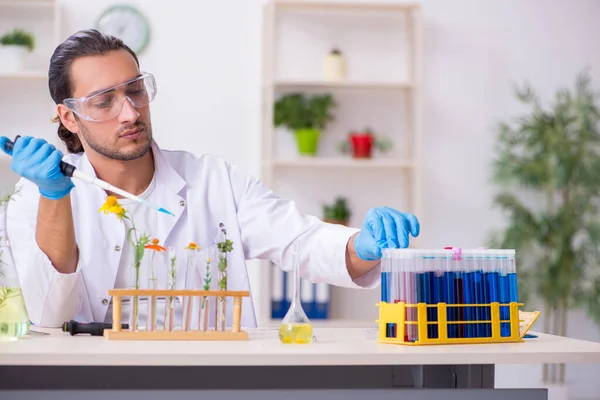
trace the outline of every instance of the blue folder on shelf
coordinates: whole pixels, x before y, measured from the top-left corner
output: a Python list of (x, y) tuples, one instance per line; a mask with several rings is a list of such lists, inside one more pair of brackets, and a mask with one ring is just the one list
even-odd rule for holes
[[(301, 279), (300, 288), (300, 300), (303, 308), (306, 314), (309, 319), (327, 319), (329, 316), (330, 292), (330, 285), (323, 283), (314, 283)], [(293, 275), (291, 271), (284, 271), (278, 266), (272, 263), (271, 296), (271, 319), (280, 319), (284, 318), (291, 304), (291, 300), (293, 295)]]
[(271, 318), (276, 319), (282, 319), (287, 311), (287, 307), (285, 305), (285, 274), (283, 270), (278, 266), (274, 264), (271, 264), (271, 271), (272, 275), (271, 284)]

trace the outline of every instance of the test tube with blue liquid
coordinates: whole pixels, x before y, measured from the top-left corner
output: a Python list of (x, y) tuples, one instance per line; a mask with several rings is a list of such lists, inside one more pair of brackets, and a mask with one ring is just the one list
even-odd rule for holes
[(507, 256), (507, 264), (506, 262), (508, 279), (509, 295), (509, 301), (518, 303), (518, 282), (516, 270), (516, 253), (514, 249), (509, 249), (511, 250), (506, 250)]
[[(470, 250), (465, 250), (462, 254), (462, 273), (463, 283), (462, 287), (463, 291), (463, 304), (475, 304), (474, 299), (474, 261), (474, 253)], [(476, 307), (463, 306), (464, 323), (464, 337), (470, 338), (475, 337), (474, 326), (471, 322), (475, 320), (474, 312)]]
[[(499, 287), (501, 307), (500, 308), (500, 318), (504, 321), (510, 320), (510, 312), (509, 303), (518, 301), (516, 270), (514, 258), (514, 250), (497, 250), (497, 256), (500, 272), (499, 283), (500, 283)], [(501, 336), (506, 337), (510, 336), (510, 322), (501, 322)]]
[[(484, 294), (483, 274), (484, 256), (485, 252), (481, 250), (474, 250), (474, 263), (473, 267), (474, 269), (473, 280), (475, 303), (480, 305), (485, 303)], [(476, 326), (477, 337), (486, 337), (486, 323), (478, 323)], [(482, 321), (486, 320), (485, 313), (485, 307), (477, 306), (475, 310), (477, 320)]]
[[(381, 268), (381, 301), (383, 302), (390, 303), (390, 298), (389, 294), (391, 289), (391, 281), (390, 254), (389, 249), (385, 249), (382, 251)], [(386, 324), (386, 336), (391, 338), (391, 328), (392, 324)]]
[[(444, 249), (443, 253), (443, 268), (444, 272), (443, 276), (444, 300), (447, 305), (457, 304), (455, 289), (455, 280), (453, 266), (453, 249)], [(456, 307), (447, 307), (447, 321), (449, 322), (456, 321), (457, 312)], [(457, 338), (457, 328), (456, 324), (449, 323), (451, 324), (447, 324), (448, 328), (448, 338)]]
[[(489, 297), (486, 303), (501, 302), (500, 285), (501, 266), (497, 254), (497, 250), (487, 250), (486, 261), (488, 265), (487, 279), (486, 279), (488, 295)], [(490, 318), (491, 320), (491, 308), (489, 313)], [(490, 334), (491, 332), (491, 322), (490, 324)]]
[[(405, 271), (405, 279), (406, 303), (410, 305), (417, 305), (416, 268), (417, 250), (412, 249), (406, 250)], [(417, 326), (411, 323), (406, 326), (408, 337), (408, 341), (413, 342), (418, 340)], [(417, 322), (417, 310), (414, 306), (406, 309), (407, 315), (407, 321), (412, 322)]]
[[(454, 281), (454, 293), (456, 300), (456, 304), (460, 305), (464, 304), (463, 280), (462, 249), (460, 248), (453, 248), (452, 266)], [(464, 325), (461, 321), (465, 321), (465, 313), (464, 307), (455, 307), (455, 316), (457, 323), (455, 323), (457, 338), (465, 338), (465, 332)]]

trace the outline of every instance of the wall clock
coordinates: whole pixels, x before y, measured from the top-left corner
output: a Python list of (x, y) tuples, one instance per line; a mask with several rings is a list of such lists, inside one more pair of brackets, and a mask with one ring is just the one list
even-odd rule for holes
[(105, 10), (99, 17), (96, 22), (96, 29), (103, 33), (114, 36), (119, 38), (137, 54), (141, 53), (148, 43), (150, 32), (149, 24), (147, 20), (138, 10), (131, 6), (127, 5), (114, 5)]

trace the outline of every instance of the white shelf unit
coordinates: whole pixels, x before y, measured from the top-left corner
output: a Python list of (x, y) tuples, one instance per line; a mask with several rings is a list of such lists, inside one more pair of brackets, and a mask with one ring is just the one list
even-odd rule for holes
[[(33, 52), (27, 55), (24, 68), (18, 71), (0, 71), (0, 118), (3, 122), (2, 134), (10, 138), (27, 135), (41, 137), (56, 145), (62, 145), (56, 134), (57, 126), (50, 121), (54, 115), (55, 107), (48, 90), (48, 65), (53, 51), (60, 41), (61, 14), (59, 0), (0, 0), (0, 36), (16, 28), (28, 31), (34, 35), (35, 45)], [(0, 157), (0, 188), (17, 182), (18, 176), (10, 170), (10, 157), (3, 154)], [(2, 56), (0, 51), (0, 64), (2, 61)]]
[[(271, 1), (265, 5), (263, 12), (261, 179), (281, 196), (294, 199), (303, 212), (321, 217), (320, 208), (324, 200), (330, 202), (336, 194), (346, 196), (352, 208), (353, 218), (350, 225), (359, 227), (368, 208), (385, 205), (421, 215), (420, 172), (422, 124), (421, 107), (422, 61), (422, 14), (419, 4), (388, 4), (347, 2)], [(312, 158), (297, 156), (292, 134), (273, 126), (273, 107), (279, 95), (291, 92), (314, 93), (331, 93), (338, 104), (334, 113), (335, 121), (323, 130), (318, 156)], [(360, 290), (331, 287), (330, 308), (330, 321), (335, 324), (354, 323), (361, 320), (368, 324), (376, 318), (380, 289)], [(394, 152), (390, 155), (377, 154), (371, 159), (354, 159), (336, 154), (334, 142), (344, 140), (351, 129), (359, 129), (366, 126), (386, 131), (386, 136), (394, 141)], [(254, 291), (259, 324), (269, 326), (278, 321), (271, 320), (271, 264), (265, 261), (258, 270), (258, 287)], [(340, 46), (349, 70), (344, 81), (325, 81), (319, 75), (322, 60), (330, 48)], [(389, 42), (386, 49), (373, 48), (382, 38), (399, 46), (402, 54), (391, 54)], [(372, 63), (364, 62), (370, 55), (374, 57)]]

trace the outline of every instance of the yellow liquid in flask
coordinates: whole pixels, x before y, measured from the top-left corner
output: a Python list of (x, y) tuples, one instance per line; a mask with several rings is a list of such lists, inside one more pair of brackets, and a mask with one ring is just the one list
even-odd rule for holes
[(281, 323), (279, 330), (279, 337), (281, 342), (287, 344), (307, 344), (312, 341), (313, 333), (313, 329), (310, 323), (297, 324), (287, 323)]
[(29, 330), (30, 324), (23, 296), (20, 288), (14, 288), (0, 287), (0, 340), (15, 340), (26, 335)]

